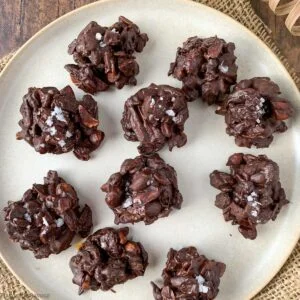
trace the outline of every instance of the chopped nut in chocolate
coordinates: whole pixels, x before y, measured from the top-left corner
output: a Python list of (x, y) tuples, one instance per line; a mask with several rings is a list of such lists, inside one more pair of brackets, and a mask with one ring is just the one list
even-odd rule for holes
[(139, 156), (134, 159), (128, 159), (124, 161), (119, 172), (111, 175), (108, 181), (101, 187), (102, 191), (106, 192), (106, 202), (113, 211), (115, 215), (115, 223), (133, 223), (143, 221), (147, 224), (151, 224), (159, 218), (168, 216), (173, 208), (180, 209), (182, 202), (182, 196), (178, 189), (176, 171), (163, 160), (157, 153), (151, 156)]
[(23, 102), (20, 109), (23, 118), (19, 122), (19, 126), (23, 129), (17, 135), (17, 139), (23, 139), (36, 149), (35, 150), (41, 154), (49, 153), (60, 154), (72, 151), (77, 158), (83, 160), (88, 160), (90, 157), (90, 153), (98, 148), (104, 138), (104, 133), (97, 128), (99, 124), (97, 102), (89, 95), (84, 95), (82, 101), (77, 101), (71, 87), (69, 85), (60, 91), (54, 87), (34, 88), (29, 88), (28, 92), (23, 98)]
[(203, 101), (208, 103), (209, 105), (222, 102), (225, 94), (229, 93), (231, 85), (236, 84), (237, 72), (237, 65), (235, 64), (236, 58), (234, 54), (235, 47), (234, 43), (227, 43), (222, 39), (215, 37), (206, 38), (192, 37), (183, 43), (183, 47), (178, 48), (175, 62), (171, 64), (170, 69), (168, 74), (183, 82), (183, 90), (187, 95), (190, 101), (192, 101), (199, 97), (201, 97)]
[(8, 206), (4, 208), (6, 225), (6, 230), (11, 240), (19, 243), (22, 249), (33, 251), (35, 257), (39, 259), (48, 257), (51, 254), (57, 254), (69, 247), (75, 234), (79, 233), (82, 237), (86, 237), (89, 233), (92, 227), (92, 213), (90, 207), (86, 205), (80, 210), (78, 197), (76, 192), (72, 186), (59, 177), (56, 171), (49, 171), (47, 175), (44, 179), (44, 184), (33, 184), (32, 188), (27, 190), (20, 201), (13, 202), (9, 202)]
[(156, 284), (152, 282), (154, 299), (159, 300), (204, 300), (208, 300), (215, 299), (219, 291), (220, 278), (222, 277), (227, 266), (223, 263), (212, 260), (208, 260), (204, 255), (199, 255), (195, 247), (187, 247), (177, 251), (173, 249), (169, 250), (166, 266), (162, 273), (163, 281), (163, 287), (159, 288)]
[(276, 132), (282, 133), (288, 129), (284, 121), (291, 117), (293, 113), (293, 109), (289, 101), (279, 96), (280, 92), (279, 86), (268, 78), (262, 77), (257, 77), (247, 80), (243, 80), (235, 86), (234, 90), (224, 102), (215, 112), (225, 116), (225, 121), (227, 126), (226, 131), (229, 135), (235, 137), (235, 142), (238, 146), (251, 148), (252, 144), (258, 148), (268, 147), (273, 140), (273, 134)]
[(115, 285), (123, 283), (130, 279), (133, 279), (139, 276), (143, 276), (148, 264), (148, 255), (141, 243), (128, 240), (127, 236), (129, 232), (129, 228), (125, 227), (117, 230), (110, 228), (101, 229), (90, 235), (80, 248), (78, 253), (70, 259), (70, 267), (73, 273), (73, 283), (79, 286), (79, 295), (85, 291), (90, 289), (94, 291), (100, 289), (104, 291), (112, 289)]
[(275, 220), (282, 207), (289, 202), (286, 198), (285, 192), (281, 185), (279, 175), (279, 168), (277, 164), (264, 155), (255, 156), (250, 154), (236, 153), (229, 157), (227, 164), (230, 168), (230, 174), (214, 170), (210, 175), (210, 184), (221, 191), (216, 197), (215, 205), (223, 211), (225, 221), (232, 221), (233, 225), (238, 224), (240, 233), (246, 238), (255, 239), (257, 235), (256, 224), (263, 224), (271, 220)]
[(179, 89), (166, 85), (159, 85), (151, 84), (149, 87), (141, 89), (134, 95), (129, 98), (125, 103), (123, 117), (121, 121), (125, 138), (130, 141), (139, 141), (140, 145), (138, 148), (139, 152), (144, 154), (156, 152), (168, 144), (170, 152), (174, 146), (181, 147), (186, 144), (187, 138), (184, 132), (184, 125), (189, 115), (186, 99), (184, 93)]
[(144, 33), (140, 33), (138, 26), (121, 15), (118, 22), (109, 27), (104, 27), (93, 21), (88, 24), (80, 33), (76, 39), (69, 45), (68, 53), (72, 55), (76, 64), (69, 64), (64, 67), (70, 74), (72, 80), (78, 87), (86, 92), (93, 94), (108, 89), (110, 85), (115, 85), (119, 90), (125, 85), (136, 85), (136, 80), (135, 76), (139, 73), (139, 66), (133, 55), (134, 52), (142, 52), (148, 40), (148, 36)]

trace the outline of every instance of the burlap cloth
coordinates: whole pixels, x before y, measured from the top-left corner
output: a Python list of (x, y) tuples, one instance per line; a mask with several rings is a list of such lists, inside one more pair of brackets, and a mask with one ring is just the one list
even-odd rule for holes
[[(299, 89), (300, 87), (300, 79), (284, 57), (281, 54), (271, 37), (269, 31), (261, 20), (256, 14), (251, 7), (250, 0), (196, 0), (194, 1), (206, 4), (229, 15), (247, 27), (265, 42), (281, 60), (291, 75)], [(279, 272), (265, 288), (255, 297), (251, 300), (300, 300), (300, 240), (294, 250), (285, 264)], [(4, 263), (0, 259), (0, 300), (32, 300), (37, 298), (30, 293), (15, 277), (7, 268)], [(11, 54), (0, 60), (0, 72), (12, 56)], [(231, 299), (234, 300), (242, 300), (240, 299)]]

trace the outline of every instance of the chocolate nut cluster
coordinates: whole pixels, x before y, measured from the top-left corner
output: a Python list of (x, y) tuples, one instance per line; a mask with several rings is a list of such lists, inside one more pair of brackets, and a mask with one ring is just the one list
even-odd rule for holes
[(90, 208), (86, 204), (81, 211), (80, 209), (76, 192), (72, 186), (59, 177), (56, 171), (49, 171), (47, 175), (44, 179), (44, 184), (33, 184), (32, 188), (27, 190), (20, 201), (11, 202), (4, 209), (6, 225), (6, 230), (11, 240), (19, 243), (22, 249), (33, 251), (35, 257), (39, 259), (46, 258), (51, 254), (57, 254), (69, 247), (74, 236), (78, 232), (83, 238), (88, 235), (92, 227), (92, 213)]
[(126, 159), (122, 165), (120, 171), (110, 176), (109, 180), (101, 187), (102, 191), (106, 192), (106, 202), (113, 211), (115, 215), (115, 224), (124, 223), (133, 223), (142, 221), (146, 224), (151, 224), (159, 218), (168, 216), (173, 208), (180, 209), (182, 201), (182, 196), (178, 189), (176, 171), (163, 160), (157, 153), (151, 156), (139, 156), (133, 159)]
[(225, 121), (227, 126), (226, 131), (229, 135), (235, 137), (235, 142), (238, 146), (247, 147), (255, 146), (258, 148), (268, 147), (273, 140), (273, 134), (276, 132), (282, 133), (288, 129), (284, 121), (291, 117), (293, 113), (293, 109), (289, 101), (279, 96), (280, 90), (277, 84), (265, 77), (256, 77), (248, 80), (243, 80), (236, 85), (233, 92), (229, 95), (226, 101), (217, 109), (216, 113), (225, 116)]
[(255, 156), (250, 154), (236, 153), (229, 157), (227, 164), (230, 168), (230, 174), (215, 170), (210, 175), (210, 184), (221, 191), (216, 197), (215, 205), (219, 208), (223, 210), (223, 214), (225, 221), (232, 221), (233, 225), (238, 224), (240, 233), (246, 238), (251, 239), (255, 239), (257, 235), (256, 225), (260, 224), (264, 224), (270, 220), (275, 220), (281, 209), (285, 205), (289, 202), (286, 198), (285, 192), (281, 185), (279, 175), (279, 168), (277, 164), (264, 155)]
[(116, 284), (120, 284), (139, 276), (143, 276), (148, 264), (148, 254), (140, 243), (128, 240), (127, 236), (129, 232), (129, 228), (125, 227), (117, 230), (112, 228), (107, 228), (101, 229), (90, 235), (80, 248), (78, 253), (70, 259), (70, 266), (74, 276), (73, 283), (79, 286), (79, 295), (88, 289), (95, 290), (100, 289), (104, 291), (112, 289)]
[(145, 154), (156, 152), (163, 148), (166, 143), (171, 151), (174, 146), (181, 147), (186, 144), (187, 138), (184, 132), (184, 125), (189, 115), (186, 98), (183, 92), (179, 89), (166, 85), (161, 85), (151, 84), (149, 87), (141, 89), (134, 95), (129, 98), (125, 103), (123, 115), (121, 122), (124, 132), (124, 136), (128, 141), (140, 141), (138, 149), (140, 153)]
[(136, 85), (136, 80), (135, 76), (139, 73), (139, 66), (133, 55), (134, 52), (142, 52), (148, 40), (147, 34), (141, 33), (137, 25), (120, 15), (118, 22), (109, 27), (104, 27), (93, 21), (88, 24), (80, 33), (76, 39), (69, 45), (68, 53), (72, 55), (76, 64), (69, 64), (64, 67), (70, 74), (72, 80), (78, 87), (86, 92), (93, 94), (106, 90), (113, 84), (120, 90), (124, 85)]
[(153, 289), (153, 293), (155, 300), (173, 300), (177, 299), (198, 300), (210, 300), (215, 298), (219, 291), (220, 278), (222, 277), (226, 269), (226, 265), (220, 262), (217, 262), (213, 260), (208, 260), (204, 255), (200, 255), (195, 247), (187, 247), (177, 251), (173, 249), (169, 250), (166, 266), (162, 273), (163, 281), (163, 287), (159, 288), (156, 284), (152, 282)]
[(170, 65), (169, 75), (173, 75), (178, 80), (182, 81), (183, 85), (182, 89), (187, 95), (190, 101), (192, 101), (199, 97), (201, 97), (203, 101), (210, 105), (216, 103), (220, 103), (224, 100), (224, 95), (230, 92), (230, 87), (236, 83), (237, 75), (237, 65), (235, 64), (236, 58), (234, 54), (235, 47), (234, 43), (226, 43), (224, 40), (217, 37), (204, 38), (194, 37), (190, 37), (187, 41), (183, 43), (183, 47), (179, 47), (177, 51), (175, 62)]
[(84, 95), (82, 101), (77, 101), (71, 86), (67, 86), (60, 91), (56, 87), (29, 88), (27, 93), (23, 98), (23, 102), (20, 109), (23, 118), (19, 122), (19, 126), (23, 129), (17, 135), (17, 139), (23, 139), (36, 149), (34, 150), (42, 154), (49, 153), (60, 154), (72, 151), (77, 158), (83, 160), (88, 160), (90, 157), (90, 153), (97, 149), (104, 138), (104, 133), (97, 128), (99, 124), (97, 102), (89, 95)]

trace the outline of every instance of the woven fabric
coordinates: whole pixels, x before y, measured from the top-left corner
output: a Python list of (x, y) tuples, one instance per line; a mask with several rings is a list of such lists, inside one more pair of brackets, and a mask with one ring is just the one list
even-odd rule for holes
[[(247, 27), (265, 42), (281, 60), (291, 75), (299, 89), (300, 87), (300, 79), (284, 57), (282, 55), (272, 39), (268, 30), (262, 21), (255, 13), (252, 8), (249, 0), (196, 0), (196, 1), (210, 6), (232, 17)], [(296, 247), (283, 267), (267, 286), (256, 296), (252, 300), (300, 300), (300, 240)], [(7, 268), (4, 263), (0, 260), (0, 300), (36, 300), (37, 298), (30, 293), (16, 278)], [(12, 56), (12, 53), (0, 60), (0, 72)], [(233, 299), (237, 300), (241, 299)]]

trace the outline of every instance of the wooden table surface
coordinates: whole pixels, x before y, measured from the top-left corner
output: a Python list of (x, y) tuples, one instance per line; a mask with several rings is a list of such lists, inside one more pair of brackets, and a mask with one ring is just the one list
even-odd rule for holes
[[(46, 25), (60, 16), (76, 8), (89, 3), (95, 2), (97, 0), (0, 0), (0, 57), (5, 55), (18, 48), (34, 34)], [(293, 37), (288, 31), (284, 25), (284, 21), (285, 17), (276, 17), (271, 11), (266, 3), (259, 0), (251, 0), (253, 6), (255, 10), (272, 32), (272, 35), (279, 48), (300, 76), (300, 37)]]

